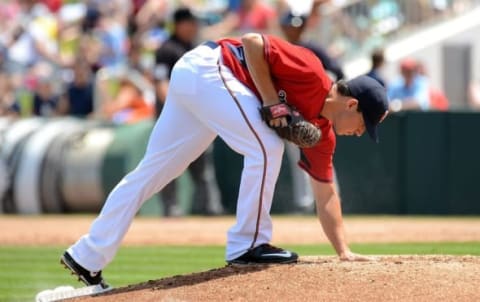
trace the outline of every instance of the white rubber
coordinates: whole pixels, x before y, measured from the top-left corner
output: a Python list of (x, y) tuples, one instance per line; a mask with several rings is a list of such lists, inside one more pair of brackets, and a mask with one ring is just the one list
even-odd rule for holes
[(91, 295), (101, 293), (108, 291), (113, 287), (103, 288), (99, 285), (94, 285), (90, 286), (76, 289), (71, 286), (61, 286), (56, 288), (52, 290), (45, 290), (37, 294), (35, 298), (35, 302), (50, 302), (57, 301), (65, 299)]

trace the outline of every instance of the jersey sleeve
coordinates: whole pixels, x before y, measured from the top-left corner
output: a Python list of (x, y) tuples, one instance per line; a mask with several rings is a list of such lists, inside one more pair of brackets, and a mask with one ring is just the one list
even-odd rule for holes
[(301, 157), (298, 163), (300, 167), (306, 171), (311, 177), (318, 181), (329, 183), (333, 182), (333, 155), (335, 150), (336, 142), (335, 134), (331, 125), (332, 124), (325, 119), (313, 121), (322, 131), (322, 137), (320, 142), (315, 146), (311, 148), (305, 148), (301, 149)]

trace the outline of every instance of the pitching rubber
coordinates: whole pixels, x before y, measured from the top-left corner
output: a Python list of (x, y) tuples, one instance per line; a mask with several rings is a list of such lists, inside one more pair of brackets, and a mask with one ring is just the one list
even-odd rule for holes
[(100, 285), (94, 285), (86, 287), (76, 289), (71, 286), (61, 286), (56, 288), (52, 290), (45, 290), (37, 294), (35, 298), (35, 302), (50, 302), (57, 301), (65, 299), (91, 295), (101, 293), (108, 291), (112, 289), (112, 287), (104, 288)]

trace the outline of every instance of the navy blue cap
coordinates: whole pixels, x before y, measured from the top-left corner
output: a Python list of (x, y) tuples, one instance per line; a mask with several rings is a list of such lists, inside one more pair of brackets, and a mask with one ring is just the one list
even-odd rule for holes
[(378, 125), (385, 118), (388, 113), (388, 101), (385, 87), (373, 78), (363, 75), (355, 78), (347, 82), (347, 83), (351, 96), (358, 100), (360, 109), (362, 112), (367, 131), (373, 140), (378, 143), (379, 139), (378, 134)]

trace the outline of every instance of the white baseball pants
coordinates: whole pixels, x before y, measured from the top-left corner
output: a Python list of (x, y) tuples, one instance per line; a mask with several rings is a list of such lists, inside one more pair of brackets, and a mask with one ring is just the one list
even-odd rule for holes
[(165, 107), (151, 134), (145, 155), (136, 168), (124, 177), (109, 195), (100, 214), (94, 221), (88, 233), (67, 250), (79, 264), (91, 271), (102, 270), (113, 258), (136, 213), (145, 201), (184, 171), (212, 142), (218, 134), (234, 151), (244, 155), (244, 163), (237, 205), (236, 224), (228, 230), (226, 253), (226, 260), (234, 259), (253, 247), (270, 242), (272, 234), (270, 211), (275, 186), (279, 173), (284, 147), (283, 141), (266, 124), (261, 118), (259, 113), (260, 103), (257, 97), (245, 86), (238, 81), (227, 67), (218, 63), (221, 49), (201, 45), (186, 54), (178, 61), (173, 70)]

